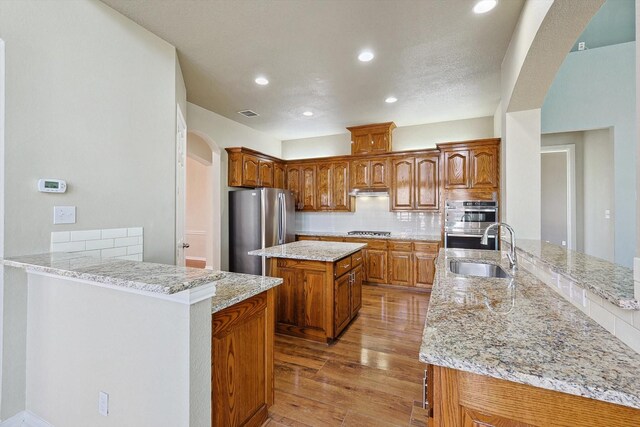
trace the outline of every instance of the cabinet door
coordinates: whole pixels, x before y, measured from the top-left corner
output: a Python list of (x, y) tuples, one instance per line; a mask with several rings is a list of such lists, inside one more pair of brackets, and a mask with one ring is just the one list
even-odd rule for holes
[(260, 174), (260, 163), (259, 159), (255, 156), (243, 154), (243, 164), (242, 181), (244, 186), (255, 187), (259, 186)]
[(351, 318), (355, 317), (362, 305), (362, 286), (364, 279), (362, 264), (353, 269), (353, 278), (351, 288)]
[(334, 337), (338, 336), (341, 331), (346, 327), (351, 319), (350, 285), (351, 283), (352, 276), (349, 272), (338, 279), (334, 283), (334, 329), (335, 327)]
[(317, 173), (316, 180), (317, 184), (316, 203), (315, 208), (319, 210), (331, 210), (332, 206), (331, 194), (332, 192), (332, 179), (333, 171), (332, 164), (328, 163), (322, 163), (317, 166)]
[(415, 286), (423, 288), (431, 288), (433, 283), (435, 268), (435, 259), (437, 255), (434, 253), (426, 253), (416, 252), (414, 255), (414, 268)]
[(390, 262), (389, 283), (395, 285), (412, 286), (412, 252), (404, 252), (390, 251)]
[(415, 163), (415, 179), (416, 201), (415, 208), (422, 210), (439, 210), (439, 167), (438, 169), (439, 160), (439, 156), (429, 156), (427, 157), (417, 157)]
[(389, 182), (388, 163), (388, 159), (380, 159), (376, 160), (370, 160), (370, 187), (375, 188), (390, 188)]
[(367, 250), (366, 262), (367, 272), (366, 274), (368, 282), (386, 284), (387, 282), (387, 250), (371, 249)]
[(472, 149), (470, 153), (471, 161), (471, 188), (493, 188), (498, 186), (499, 174), (497, 147), (482, 147), (484, 148)]
[(230, 153), (228, 163), (228, 187), (240, 187), (243, 185), (242, 180), (242, 174), (243, 170), (242, 163), (242, 153)]
[(445, 185), (446, 188), (468, 188), (469, 184), (469, 150), (460, 150), (458, 151), (450, 151), (444, 153), (445, 169), (444, 173)]
[(273, 186), (274, 188), (285, 189), (285, 169), (283, 165), (284, 164), (276, 163), (274, 165), (274, 175)]
[(311, 165), (306, 165), (301, 168), (301, 210), (315, 210), (316, 206), (316, 182), (315, 178), (316, 172), (316, 167)]
[(350, 174), (351, 182), (350, 184), (352, 189), (359, 189), (366, 188), (370, 187), (370, 168), (371, 162), (368, 160), (356, 160), (351, 162), (351, 167)]
[(381, 132), (375, 132), (370, 135), (371, 141), (371, 153), (384, 153), (389, 151), (389, 146), (388, 142), (389, 134), (386, 130)]
[(304, 270), (301, 283), (298, 283), (298, 287), (304, 289), (300, 296), (303, 309), (302, 317), (297, 325), (307, 329), (312, 329), (325, 330), (325, 315), (324, 308), (327, 303), (325, 297), (325, 279), (326, 273), (315, 271)]
[(414, 158), (393, 159), (392, 166), (392, 177), (393, 179), (391, 193), (392, 191), (392, 210), (410, 210), (414, 209), (414, 175), (413, 171), (414, 165)]
[(259, 186), (263, 187), (273, 187), (274, 181), (274, 167), (273, 162), (260, 160), (259, 164), (260, 180)]
[(351, 198), (349, 195), (349, 163), (345, 161), (343, 162), (339, 162), (333, 163), (332, 176), (331, 206), (332, 210), (345, 211), (351, 211)]
[(283, 283), (276, 288), (276, 323), (294, 326), (297, 326), (299, 322), (299, 316), (296, 309), (298, 306), (298, 289), (302, 280), (302, 275), (301, 271), (293, 268), (279, 267), (278, 269), (279, 277), (283, 278)]
[(301, 172), (299, 166), (295, 165), (287, 165), (286, 182), (286, 189), (292, 191), (295, 197), (296, 203), (296, 210), (301, 209), (302, 205), (302, 201), (301, 182), (300, 180), (301, 176)]
[(251, 425), (261, 425), (266, 418), (272, 377), (272, 360), (267, 356), (273, 341), (267, 334), (273, 333), (272, 326), (267, 325), (267, 295), (263, 293), (248, 300), (241, 302), (213, 315), (212, 324), (212, 413), (211, 426), (216, 427)]
[(352, 154), (365, 154), (371, 152), (371, 141), (369, 133), (365, 134), (353, 135), (352, 140)]

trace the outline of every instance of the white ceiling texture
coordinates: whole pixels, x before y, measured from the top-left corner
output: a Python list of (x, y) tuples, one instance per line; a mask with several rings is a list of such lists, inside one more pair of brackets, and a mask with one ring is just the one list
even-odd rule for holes
[[(500, 98), (500, 67), (524, 0), (500, 0), (496, 8), (487, 14), (477, 15), (472, 12), (474, 0), (132, 0), (102, 0), (108, 5), (172, 44), (177, 48), (190, 102), (283, 140), (344, 133), (346, 126), (388, 121), (404, 126), (493, 115)], [(357, 56), (364, 48), (375, 52), (375, 58), (368, 63), (358, 62)], [(258, 113), (258, 117), (246, 118), (237, 112), (248, 108)], [(266, 86), (258, 86), (253, 80), (263, 75), (271, 82)], [(390, 95), (399, 99), (393, 105), (384, 102)], [(310, 110), (315, 114), (309, 118), (301, 114)]]

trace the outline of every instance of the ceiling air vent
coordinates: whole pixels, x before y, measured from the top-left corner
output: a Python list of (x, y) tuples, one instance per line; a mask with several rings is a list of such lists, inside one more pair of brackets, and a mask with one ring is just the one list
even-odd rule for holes
[(259, 116), (259, 114), (251, 110), (242, 110), (244, 111), (239, 111), (238, 113), (246, 117), (254, 117)]

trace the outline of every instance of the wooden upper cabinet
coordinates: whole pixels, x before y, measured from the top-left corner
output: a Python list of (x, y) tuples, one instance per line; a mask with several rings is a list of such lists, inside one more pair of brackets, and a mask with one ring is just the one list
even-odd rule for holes
[(416, 195), (415, 208), (419, 210), (439, 210), (439, 155), (432, 155), (432, 156), (418, 157), (415, 160), (415, 183)]
[(342, 162), (336, 162), (332, 164), (332, 176), (331, 209), (341, 211), (351, 211), (352, 209), (351, 196), (349, 196), (349, 162), (344, 161)]
[(370, 184), (371, 169), (370, 168), (371, 164), (371, 160), (355, 160), (351, 162), (350, 177), (350, 185), (352, 189), (356, 189), (369, 188)]
[(285, 188), (293, 193), (295, 198), (296, 204), (296, 210), (301, 209), (302, 204), (301, 179), (301, 169), (299, 165), (289, 164), (286, 168), (286, 186)]
[(444, 153), (445, 183), (445, 188), (449, 189), (456, 188), (469, 188), (469, 150), (456, 150), (454, 151), (448, 151)]
[(258, 185), (261, 187), (273, 187), (274, 181), (274, 166), (273, 162), (260, 160), (259, 163), (259, 168), (260, 176)]
[(389, 188), (389, 160), (386, 158), (382, 159), (374, 159), (370, 161), (370, 188)]
[(415, 159), (412, 157), (393, 159), (392, 164), (392, 210), (414, 210), (414, 163)]
[(242, 156), (242, 182), (244, 186), (248, 186), (257, 187), (260, 182), (260, 162), (258, 157), (252, 155), (244, 154)]
[(319, 210), (330, 210), (332, 207), (332, 188), (333, 166), (331, 163), (322, 163), (317, 165), (317, 174), (316, 176), (317, 184), (316, 203), (315, 208)]
[(391, 152), (392, 148), (392, 132), (396, 125), (392, 122), (382, 123), (359, 126), (346, 128), (351, 132), (351, 140), (352, 154), (377, 154)]
[(228, 166), (228, 186), (233, 187), (238, 187), (242, 186), (242, 168), (243, 170), (242, 161), (242, 153), (229, 153)]
[(285, 168), (284, 164), (280, 163), (274, 163), (273, 178), (273, 188), (286, 189), (285, 180)]
[(301, 168), (300, 176), (301, 210), (316, 210), (316, 167), (313, 165), (304, 164)]
[(493, 188), (498, 187), (499, 173), (498, 157), (497, 153), (498, 151), (497, 147), (483, 147), (470, 150), (471, 166), (471, 188)]

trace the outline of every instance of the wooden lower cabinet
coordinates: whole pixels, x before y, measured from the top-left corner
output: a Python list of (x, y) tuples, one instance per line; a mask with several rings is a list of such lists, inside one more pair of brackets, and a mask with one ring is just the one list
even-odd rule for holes
[(426, 397), (431, 413), (428, 423), (429, 427), (568, 427), (601, 426), (631, 427), (640, 425), (640, 410), (632, 408), (532, 386), (442, 367), (429, 365), (427, 371), (427, 393)]
[(335, 262), (328, 262), (287, 259), (271, 259), (271, 275), (283, 278), (283, 284), (276, 288), (276, 332), (322, 342), (332, 342), (356, 316), (361, 306), (362, 266), (362, 251), (354, 254)]
[(389, 272), (389, 283), (394, 284), (408, 286), (412, 286), (413, 282), (412, 280), (413, 268), (413, 256), (412, 252), (402, 252), (390, 251), (389, 254), (390, 265)]
[(269, 406), (273, 404), (274, 394), (273, 369), (274, 365), (273, 360), (275, 289), (271, 289), (216, 313), (212, 317), (212, 427), (259, 426), (267, 419)]
[(365, 260), (367, 272), (367, 281), (373, 283), (385, 284), (388, 283), (387, 276), (387, 265), (388, 251), (379, 249), (367, 249)]

